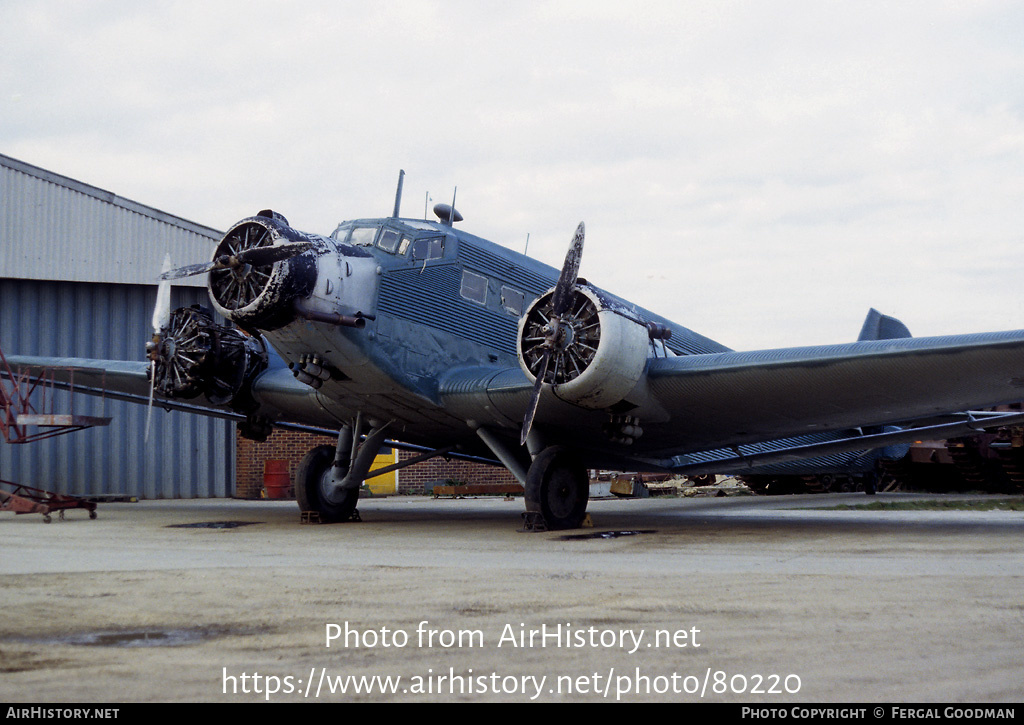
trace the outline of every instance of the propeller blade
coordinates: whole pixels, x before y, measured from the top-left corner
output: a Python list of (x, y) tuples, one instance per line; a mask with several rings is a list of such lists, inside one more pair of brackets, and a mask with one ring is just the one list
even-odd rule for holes
[(254, 267), (266, 266), (295, 257), (311, 248), (313, 244), (307, 241), (274, 246), (256, 247), (243, 251), (236, 255), (223, 255), (210, 262), (189, 265), (165, 272), (161, 275), (161, 279), (168, 280), (177, 279), (204, 273), (217, 269), (238, 268), (248, 264)]
[(158, 286), (157, 296), (152, 318), (153, 334), (159, 334), (166, 328), (169, 323), (171, 310), (170, 307), (170, 300), (171, 286), (168, 278), (162, 276), (171, 270), (171, 260), (169, 252), (165, 257), (162, 269), (161, 281)]
[(564, 262), (552, 299), (553, 314), (559, 318), (567, 312), (572, 300), (571, 292), (576, 283), (580, 266), (584, 241), (584, 222), (579, 223)]
[(156, 362), (154, 359), (151, 363), (151, 371), (150, 369), (151, 382), (148, 401), (145, 426), (144, 443), (148, 443), (154, 396), (156, 372)]
[(521, 441), (520, 445), (525, 445), (530, 432), (539, 403), (540, 394), (547, 372), (551, 356), (551, 349), (545, 351), (536, 379), (531, 397), (523, 423), (521, 435)]
[(205, 263), (194, 264), (163, 272), (160, 276), (160, 280), (172, 280), (197, 275), (214, 269), (217, 265), (217, 261), (213, 261)]
[(171, 287), (170, 278), (166, 276), (171, 270), (171, 258), (169, 253), (166, 253), (162, 268), (161, 280), (158, 285), (157, 296), (152, 317), (153, 339), (149, 345), (151, 361), (150, 374), (151, 378), (146, 418), (144, 442), (148, 443), (155, 387), (155, 380), (157, 372), (156, 357), (162, 336), (166, 333), (170, 323), (171, 311)]
[(306, 251), (312, 247), (312, 243), (307, 241), (287, 244), (277, 246), (255, 247), (237, 254), (234, 258), (240, 264), (249, 264), (255, 267), (265, 266), (294, 257)]
[(540, 395), (552, 356), (557, 347), (561, 333), (560, 326), (572, 303), (573, 296), (572, 292), (576, 284), (582, 256), (585, 232), (584, 223), (580, 222), (575, 232), (552, 297), (552, 315), (543, 345), (544, 353), (524, 420), (521, 433), (521, 445), (525, 445), (531, 429), (539, 403)]

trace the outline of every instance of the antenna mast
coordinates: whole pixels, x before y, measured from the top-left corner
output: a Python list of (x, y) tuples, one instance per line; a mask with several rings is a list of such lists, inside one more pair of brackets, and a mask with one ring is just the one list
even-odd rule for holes
[(404, 170), (400, 170), (397, 187), (394, 208), (392, 217), (396, 219), (399, 215), (405, 171)]

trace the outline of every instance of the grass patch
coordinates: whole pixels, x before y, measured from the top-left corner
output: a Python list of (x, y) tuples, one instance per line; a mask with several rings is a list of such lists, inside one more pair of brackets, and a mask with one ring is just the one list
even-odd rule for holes
[(837, 505), (827, 509), (832, 510), (908, 510), (912, 511), (933, 510), (958, 510), (989, 511), (993, 510), (1024, 511), (1024, 499), (970, 500), (935, 500), (895, 501), (876, 501), (868, 504), (856, 505)]

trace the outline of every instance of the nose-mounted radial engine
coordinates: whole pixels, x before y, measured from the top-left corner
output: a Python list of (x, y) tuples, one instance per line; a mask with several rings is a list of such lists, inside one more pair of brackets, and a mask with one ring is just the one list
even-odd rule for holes
[(290, 227), (283, 215), (267, 210), (241, 221), (230, 228), (216, 249), (213, 264), (204, 266), (209, 269), (208, 288), (216, 311), (245, 328), (258, 327), (265, 330), (272, 330), (291, 322), (295, 316), (292, 303), (295, 299), (307, 296), (315, 286), (317, 278), (316, 263), (313, 256), (301, 254), (315, 246), (311, 237)]
[(171, 280), (209, 272), (208, 288), (216, 311), (243, 328), (271, 330), (282, 326), (294, 319), (293, 301), (310, 293), (315, 286), (317, 275), (315, 259), (302, 253), (316, 246), (315, 238), (291, 228), (283, 216), (270, 210), (264, 210), (255, 216), (242, 220), (231, 227), (218, 244), (212, 262), (191, 265), (164, 272), (161, 280)]
[[(231, 227), (217, 246), (213, 261), (169, 270), (169, 263), (161, 276), (161, 289), (153, 319), (154, 335), (146, 350), (152, 363), (150, 372), (153, 390), (168, 398), (193, 398), (203, 394), (214, 404), (227, 404), (241, 412), (248, 412), (256, 406), (247, 393), (252, 379), (267, 366), (267, 350), (258, 329), (270, 330), (284, 325), (295, 318), (294, 299), (310, 293), (316, 281), (316, 264), (311, 255), (301, 255), (316, 245), (309, 237), (289, 227), (286, 218), (268, 209)], [(208, 287), (215, 310), (242, 329), (216, 322), (211, 312), (197, 305), (169, 312), (169, 280), (209, 272)]]
[(264, 210), (252, 218), (242, 220), (227, 230), (214, 255), (215, 261), (225, 259), (225, 264), (214, 266), (210, 271), (208, 286), (216, 310), (242, 327), (258, 327), (263, 330), (273, 330), (288, 324), (296, 317), (291, 303), (296, 299), (308, 295), (316, 284), (316, 264), (312, 256), (301, 254), (314, 245), (306, 234), (291, 227), (283, 215)]

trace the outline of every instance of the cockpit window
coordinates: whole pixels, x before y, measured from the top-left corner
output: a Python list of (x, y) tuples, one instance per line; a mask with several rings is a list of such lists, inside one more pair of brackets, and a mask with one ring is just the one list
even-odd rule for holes
[(418, 239), (412, 242), (412, 257), (413, 261), (420, 261), (439, 258), (443, 257), (444, 250), (443, 237), (435, 237), (437, 238)]
[(377, 242), (377, 246), (387, 252), (394, 254), (398, 247), (401, 235), (397, 231), (389, 229), (384, 229)]
[(438, 223), (407, 219), (400, 220), (402, 224), (413, 229), (429, 231), (436, 231), (438, 227)]
[(369, 246), (373, 244), (378, 228), (376, 227), (359, 227), (352, 230), (349, 240), (350, 244), (361, 246)]

